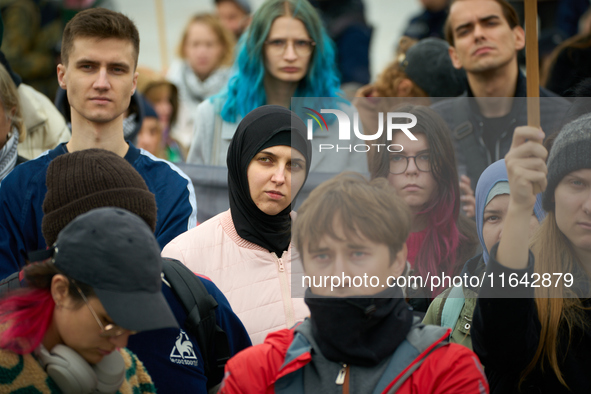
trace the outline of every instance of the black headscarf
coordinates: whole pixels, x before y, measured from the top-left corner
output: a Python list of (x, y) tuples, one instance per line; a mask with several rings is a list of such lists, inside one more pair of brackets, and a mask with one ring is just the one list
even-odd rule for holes
[[(229, 198), (231, 215), (238, 235), (243, 238), (281, 256), (283, 251), (287, 250), (291, 237), (291, 220), (289, 214), (291, 210), (291, 204), (282, 211), (276, 215), (269, 215), (261, 211), (253, 201), (250, 194), (247, 170), (250, 163), (257, 153), (268, 147), (278, 145), (287, 145), (301, 152), (306, 161), (306, 179), (308, 175), (312, 153), (311, 143), (306, 138), (306, 127), (303, 121), (293, 112), (283, 107), (275, 105), (267, 105), (256, 108), (245, 116), (238, 126), (229, 146), (227, 157)], [(286, 131), (291, 133), (291, 138), (281, 138), (286, 135), (276, 136)], [(297, 194), (293, 196), (294, 201)]]

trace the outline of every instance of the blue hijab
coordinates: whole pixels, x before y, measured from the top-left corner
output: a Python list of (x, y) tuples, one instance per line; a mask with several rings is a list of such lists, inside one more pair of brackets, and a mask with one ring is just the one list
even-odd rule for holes
[[(489, 255), (484, 242), (482, 230), (483, 228), (483, 224), (484, 210), (486, 206), (486, 200), (492, 188), (499, 182), (508, 182), (508, 178), (507, 171), (504, 159), (501, 159), (487, 167), (480, 177), (478, 181), (475, 194), (476, 206), (475, 205), (477, 231), (483, 252), (483, 258), (486, 264), (489, 260)], [(541, 193), (536, 196), (536, 202), (534, 206), (534, 213), (540, 223), (546, 215), (546, 214), (542, 207), (541, 198)]]

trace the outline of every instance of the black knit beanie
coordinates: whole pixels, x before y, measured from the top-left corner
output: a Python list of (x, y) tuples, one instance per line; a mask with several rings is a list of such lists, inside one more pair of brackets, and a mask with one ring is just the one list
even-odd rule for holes
[(551, 149), (547, 163), (548, 171), (547, 179), (548, 184), (543, 195), (543, 208), (547, 211), (554, 211), (555, 205), (553, 200), (555, 190), (558, 184), (565, 176), (574, 171), (586, 168), (591, 168), (591, 112), (580, 117), (564, 126), (556, 138)]
[(46, 181), (47, 191), (43, 205), (42, 232), (47, 245), (52, 245), (56, 240), (59, 232), (71, 221), (77, 216), (95, 208), (111, 206), (125, 209), (138, 215), (155, 231), (157, 212), (155, 197), (149, 190), (142, 176), (124, 159), (112, 152), (100, 149), (88, 149), (58, 156), (48, 166)]

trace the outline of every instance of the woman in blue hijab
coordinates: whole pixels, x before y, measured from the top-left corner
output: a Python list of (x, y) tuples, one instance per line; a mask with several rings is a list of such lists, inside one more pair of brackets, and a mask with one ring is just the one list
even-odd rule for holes
[[(435, 298), (426, 313), (423, 323), (443, 326), (453, 329), (449, 340), (454, 343), (458, 343), (472, 349), (470, 330), (472, 323), (472, 317), (481, 282), (489, 259), (489, 252), (500, 239), (509, 203), (509, 187), (507, 171), (504, 159), (501, 159), (488, 167), (481, 175), (478, 181), (475, 194), (476, 206), (476, 225), (482, 252), (467, 261), (460, 275), (462, 279), (462, 285), (445, 290), (442, 294)], [(530, 238), (545, 216), (540, 195), (539, 195), (532, 214), (530, 225)], [(458, 278), (455, 283), (459, 285)]]

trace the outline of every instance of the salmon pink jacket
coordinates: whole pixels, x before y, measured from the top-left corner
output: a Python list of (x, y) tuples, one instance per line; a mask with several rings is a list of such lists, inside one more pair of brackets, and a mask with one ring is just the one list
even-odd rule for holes
[(196, 227), (178, 236), (165, 246), (161, 256), (177, 259), (197, 274), (206, 276), (213, 281), (227, 298), (232, 308), (244, 325), (254, 345), (262, 343), (268, 333), (291, 327), (309, 315), (309, 311), (302, 298), (291, 298), (291, 280), (292, 245), (280, 257), (264, 248), (242, 238), (237, 233), (229, 210), (208, 220)]

